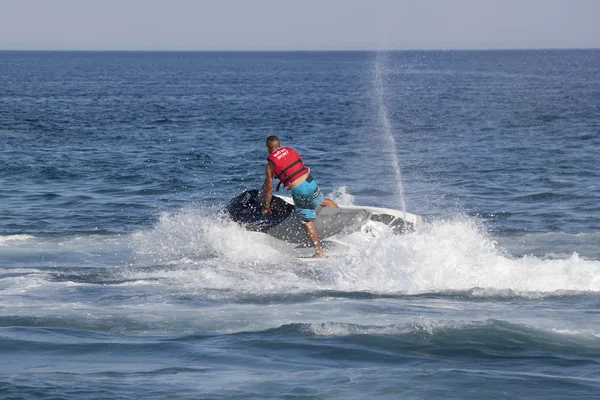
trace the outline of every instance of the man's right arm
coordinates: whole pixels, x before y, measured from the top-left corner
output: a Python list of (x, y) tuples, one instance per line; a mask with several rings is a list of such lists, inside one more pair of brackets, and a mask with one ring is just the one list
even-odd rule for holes
[(272, 199), (273, 179), (274, 164), (270, 161), (266, 164), (265, 173), (266, 177), (265, 182), (265, 187), (266, 191), (265, 194), (265, 198), (262, 210), (263, 215), (266, 215), (269, 211)]

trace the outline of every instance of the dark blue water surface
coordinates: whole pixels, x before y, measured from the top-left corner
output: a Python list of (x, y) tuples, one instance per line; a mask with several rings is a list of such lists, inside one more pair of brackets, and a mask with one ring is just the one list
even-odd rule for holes
[[(332, 52), (0, 52), (0, 398), (291, 398), (306, 399), (443, 398), (600, 398), (600, 50), (562, 51)], [(326, 194), (342, 203), (398, 208), (401, 204), (392, 152), (397, 155), (408, 211), (424, 216), (424, 227), (411, 235), (367, 240), (346, 256), (314, 266), (299, 265), (272, 243), (214, 216), (220, 207), (239, 192), (260, 186), (264, 178), (265, 138), (274, 134), (301, 153)]]

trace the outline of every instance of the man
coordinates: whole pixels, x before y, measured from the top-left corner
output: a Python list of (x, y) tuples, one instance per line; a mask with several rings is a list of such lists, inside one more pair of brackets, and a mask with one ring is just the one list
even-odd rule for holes
[(269, 154), (265, 172), (266, 176), (265, 184), (266, 190), (265, 200), (262, 211), (263, 215), (269, 214), (272, 197), (273, 177), (277, 178), (284, 187), (292, 191), (292, 197), (297, 211), (302, 218), (307, 235), (316, 248), (316, 252), (313, 257), (325, 257), (313, 220), (316, 218), (316, 208), (320, 206), (339, 208), (335, 202), (324, 197), (319, 188), (317, 182), (310, 174), (310, 169), (305, 166), (299, 154), (290, 147), (281, 147), (278, 136), (269, 136), (266, 141), (266, 147)]

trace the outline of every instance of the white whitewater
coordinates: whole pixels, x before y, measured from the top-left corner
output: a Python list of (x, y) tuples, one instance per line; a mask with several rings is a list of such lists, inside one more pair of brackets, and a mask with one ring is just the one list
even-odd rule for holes
[(165, 279), (169, 282), (196, 292), (201, 288), (226, 290), (227, 296), (245, 295), (251, 293), (259, 295), (332, 290), (389, 294), (416, 294), (472, 291), (473, 296), (498, 296), (534, 298), (560, 295), (565, 292), (580, 293), (600, 292), (600, 261), (588, 260), (573, 253), (562, 258), (525, 256), (514, 258), (507, 255), (475, 220), (460, 217), (427, 223), (417, 233), (401, 236), (392, 235), (372, 239), (365, 237), (364, 242), (349, 250), (344, 257), (326, 261), (321, 267), (318, 276), (299, 274), (297, 263), (281, 255), (288, 254), (288, 248), (280, 249), (278, 241), (272, 240), (266, 235), (247, 231), (236, 224), (222, 221), (199, 210), (189, 208), (175, 214), (164, 213), (152, 229), (135, 233), (130, 237), (133, 256), (138, 265), (164, 265), (168, 266), (143, 270), (136, 269), (116, 272), (141, 280)]

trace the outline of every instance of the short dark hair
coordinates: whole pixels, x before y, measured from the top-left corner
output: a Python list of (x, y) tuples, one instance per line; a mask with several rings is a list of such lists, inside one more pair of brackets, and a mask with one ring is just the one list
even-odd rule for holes
[(279, 140), (277, 136), (271, 135), (273, 136), (269, 136), (266, 141), (266, 146), (270, 149), (280, 145), (280, 144)]

